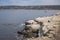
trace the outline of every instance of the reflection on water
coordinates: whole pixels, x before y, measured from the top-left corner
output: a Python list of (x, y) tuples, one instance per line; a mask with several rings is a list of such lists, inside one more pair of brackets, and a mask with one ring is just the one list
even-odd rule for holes
[(48, 16), (54, 14), (55, 14), (60, 11), (60, 10), (0, 10), (0, 40), (16, 40), (20, 37), (17, 38), (17, 34), (18, 36), (17, 31), (23, 29), (23, 26), (21, 24), (25, 22), (27, 20), (32, 19), (37, 17)]

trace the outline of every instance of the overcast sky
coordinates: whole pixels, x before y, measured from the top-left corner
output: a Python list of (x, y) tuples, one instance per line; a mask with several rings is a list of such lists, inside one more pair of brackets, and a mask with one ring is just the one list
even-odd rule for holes
[(3, 5), (24, 5), (22, 6), (27, 5), (60, 5), (60, 0), (0, 0), (0, 6)]

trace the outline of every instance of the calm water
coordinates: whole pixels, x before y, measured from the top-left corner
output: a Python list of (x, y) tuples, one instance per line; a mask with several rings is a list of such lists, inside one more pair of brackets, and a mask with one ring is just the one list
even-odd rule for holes
[(17, 30), (21, 30), (19, 29), (23, 27), (23, 26), (20, 25), (25, 22), (27, 20), (32, 19), (37, 17), (48, 16), (55, 14), (59, 12), (60, 12), (60, 10), (0, 10), (0, 40), (17, 40)]

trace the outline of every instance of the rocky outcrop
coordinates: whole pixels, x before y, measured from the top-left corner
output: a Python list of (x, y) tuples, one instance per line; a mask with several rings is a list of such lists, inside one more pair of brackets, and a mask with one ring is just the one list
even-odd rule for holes
[[(23, 33), (27, 34), (23, 36), (28, 40), (60, 40), (60, 13), (58, 14), (52, 16), (44, 17), (39, 17), (32, 20), (29, 20), (25, 22), (25, 27), (23, 31), (22, 32)], [(21, 32), (20, 32), (20, 33), (21, 33)]]

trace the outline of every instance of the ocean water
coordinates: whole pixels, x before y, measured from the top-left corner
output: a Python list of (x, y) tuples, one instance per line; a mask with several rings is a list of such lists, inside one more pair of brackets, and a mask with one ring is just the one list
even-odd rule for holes
[(48, 16), (49, 16), (53, 15), (59, 12), (60, 12), (60, 10), (13, 10), (9, 9), (11, 10), (0, 10), (0, 40), (17, 40), (17, 31), (23, 29), (23, 25), (22, 27), (21, 23), (22, 25), (25, 21), (39, 17)]

